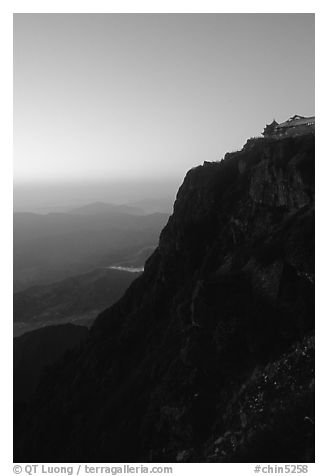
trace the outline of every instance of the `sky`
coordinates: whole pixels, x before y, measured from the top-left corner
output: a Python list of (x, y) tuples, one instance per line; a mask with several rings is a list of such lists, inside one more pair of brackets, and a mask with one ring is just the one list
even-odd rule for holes
[(226, 152), (239, 149), (249, 137), (259, 135), (266, 124), (275, 118), (279, 123), (296, 114), (307, 116), (314, 114), (314, 14), (14, 14), (14, 182), (16, 186), (52, 187), (56, 185), (80, 187), (87, 184), (126, 184), (163, 183), (180, 184), (189, 169), (206, 161), (220, 160)]

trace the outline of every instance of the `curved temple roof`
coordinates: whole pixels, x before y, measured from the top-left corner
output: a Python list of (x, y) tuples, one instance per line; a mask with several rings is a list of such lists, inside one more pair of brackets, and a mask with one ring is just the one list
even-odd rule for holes
[(286, 121), (277, 125), (276, 128), (277, 129), (291, 127), (303, 125), (307, 125), (310, 123), (314, 123), (315, 121), (315, 116), (305, 117), (296, 115), (292, 117)]

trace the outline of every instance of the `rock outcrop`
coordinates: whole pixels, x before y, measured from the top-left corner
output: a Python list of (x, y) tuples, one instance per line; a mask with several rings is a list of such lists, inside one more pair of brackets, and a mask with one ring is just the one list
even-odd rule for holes
[(85, 461), (204, 462), (277, 461), (310, 462), (314, 459), (313, 356), (314, 297), (314, 136), (310, 135), (278, 140), (265, 138), (248, 141), (241, 151), (229, 154), (219, 163), (207, 163), (189, 171), (177, 195), (173, 213), (161, 234), (158, 247), (147, 261), (143, 275), (132, 283), (121, 300), (99, 315), (84, 346), (55, 365), (43, 379), (37, 393), (18, 420), (15, 430), (15, 461)]

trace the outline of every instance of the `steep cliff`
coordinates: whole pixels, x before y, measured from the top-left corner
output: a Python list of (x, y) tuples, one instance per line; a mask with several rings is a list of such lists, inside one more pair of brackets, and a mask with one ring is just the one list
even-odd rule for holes
[(188, 172), (178, 192), (173, 214), (161, 234), (158, 248), (148, 260), (143, 275), (133, 282), (121, 300), (98, 317), (84, 346), (57, 363), (43, 380), (36, 395), (15, 428), (15, 461), (312, 461), (314, 432), (313, 397), (314, 252), (314, 136), (281, 139), (250, 139), (241, 151), (229, 154), (219, 163), (207, 163)]

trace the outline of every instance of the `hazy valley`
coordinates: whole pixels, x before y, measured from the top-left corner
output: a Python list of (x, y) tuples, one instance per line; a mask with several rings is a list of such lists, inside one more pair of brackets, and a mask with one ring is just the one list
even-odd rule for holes
[(168, 215), (159, 213), (146, 215), (141, 208), (97, 202), (63, 213), (52, 213), (43, 215), (32, 213), (14, 213), (14, 336), (40, 327), (68, 322), (89, 326), (99, 312), (114, 303), (143, 269), (145, 262), (156, 246), (160, 231), (168, 219)]

